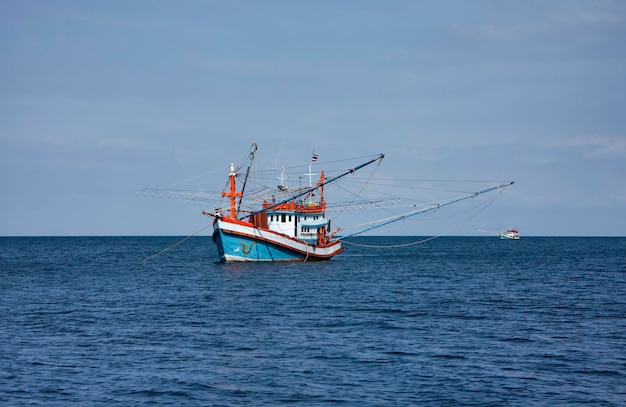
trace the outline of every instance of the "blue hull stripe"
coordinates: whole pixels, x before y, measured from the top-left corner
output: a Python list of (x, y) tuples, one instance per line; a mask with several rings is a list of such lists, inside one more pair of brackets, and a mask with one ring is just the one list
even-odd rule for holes
[(307, 255), (278, 245), (245, 236), (228, 234), (221, 231), (216, 231), (214, 235), (218, 249), (220, 257), (222, 261), (283, 261), (303, 261)]

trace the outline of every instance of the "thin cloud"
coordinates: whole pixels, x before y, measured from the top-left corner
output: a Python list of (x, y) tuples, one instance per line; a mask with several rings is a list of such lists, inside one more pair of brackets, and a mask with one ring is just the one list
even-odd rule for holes
[(604, 1), (598, 2), (565, 2), (558, 11), (554, 13), (553, 20), (558, 23), (565, 26), (575, 26), (579, 27), (583, 26), (600, 26), (604, 27), (619, 26), (624, 25), (624, 13), (625, 11), (624, 2)]
[(462, 37), (468, 37), (483, 40), (502, 42), (507, 42), (512, 40), (512, 37), (510, 29), (503, 26), (499, 26), (494, 24), (476, 24), (468, 25), (454, 24), (449, 28), (452, 32)]
[(558, 34), (584, 34), (592, 31), (622, 29), (626, 24), (626, 3), (608, 0), (609, 1), (591, 2), (583, 1), (562, 3), (555, 10), (541, 14), (529, 15), (524, 22), (501, 21), (495, 15), (496, 22), (487, 22), (476, 24), (454, 24), (449, 27), (450, 31), (461, 37), (467, 37), (482, 41), (503, 42), (523, 41), (527, 39)]
[(94, 146), (100, 148), (115, 149), (130, 150), (128, 149), (137, 150), (153, 150), (158, 148), (157, 144), (143, 142), (141, 140), (124, 137), (119, 138), (100, 138), (95, 141)]
[(583, 154), (592, 158), (626, 157), (626, 138), (622, 137), (611, 137), (599, 134), (590, 134), (590, 135), (574, 137), (574, 138), (564, 144), (564, 146), (580, 150)]

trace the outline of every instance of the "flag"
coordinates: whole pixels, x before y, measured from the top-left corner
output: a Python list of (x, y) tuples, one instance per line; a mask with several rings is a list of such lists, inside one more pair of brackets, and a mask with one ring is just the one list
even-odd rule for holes
[(318, 154), (314, 153), (313, 152), (311, 162), (316, 162), (318, 158)]

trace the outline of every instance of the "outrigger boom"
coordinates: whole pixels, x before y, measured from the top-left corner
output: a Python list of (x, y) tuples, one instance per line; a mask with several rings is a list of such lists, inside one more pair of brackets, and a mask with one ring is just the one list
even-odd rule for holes
[(505, 183), (476, 192), (460, 197), (439, 203), (433, 205), (425, 208), (399, 215), (377, 222), (359, 231), (346, 235), (341, 236), (341, 239), (343, 239), (358, 235), (374, 229), (388, 225), (417, 215), (436, 210), (440, 208), (463, 200), (472, 198), (499, 189), (505, 189), (515, 183), (513, 180), (509, 182)]
[(334, 177), (325, 180), (319, 183), (315, 186), (307, 189), (299, 193), (281, 201), (270, 205), (262, 209), (251, 213), (247, 215), (242, 218), (243, 219), (249, 218), (257, 214), (274, 208), (298, 198), (316, 190), (321, 188), (326, 185), (336, 181), (343, 177), (377, 161), (384, 159), (384, 154), (379, 154), (376, 158), (349, 169), (342, 173)]

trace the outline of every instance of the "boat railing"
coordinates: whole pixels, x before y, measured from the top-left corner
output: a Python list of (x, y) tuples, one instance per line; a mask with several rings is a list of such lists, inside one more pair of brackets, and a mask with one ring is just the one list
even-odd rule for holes
[(303, 213), (315, 213), (324, 212), (326, 208), (326, 204), (325, 201), (320, 202), (322, 203), (316, 204), (308, 204), (304, 205), (296, 204), (294, 209), (298, 212)]
[(288, 211), (293, 211), (296, 209), (296, 205), (294, 201), (293, 200), (291, 201), (286, 202), (276, 205), (275, 203), (271, 202), (264, 201), (263, 204), (263, 208), (265, 208), (272, 207), (272, 211), (273, 210), (281, 211), (279, 210)]
[(263, 208), (271, 207), (271, 211), (293, 211), (301, 213), (315, 213), (324, 212), (326, 208), (326, 204), (325, 200), (320, 203), (297, 204), (293, 201), (286, 202), (281, 204), (277, 205), (271, 202), (263, 201)]

